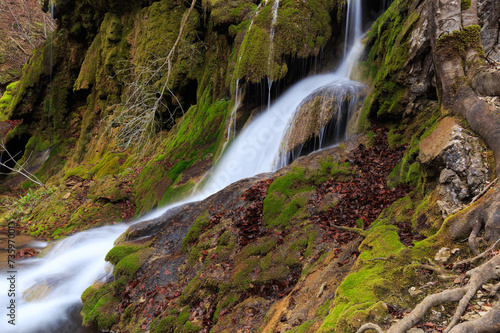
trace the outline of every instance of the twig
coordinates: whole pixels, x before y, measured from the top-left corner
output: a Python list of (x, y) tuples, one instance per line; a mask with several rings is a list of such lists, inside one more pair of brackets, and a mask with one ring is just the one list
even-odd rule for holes
[(10, 36), (9, 37), (19, 48), (24, 53), (29, 56), (30, 55), (16, 40)]

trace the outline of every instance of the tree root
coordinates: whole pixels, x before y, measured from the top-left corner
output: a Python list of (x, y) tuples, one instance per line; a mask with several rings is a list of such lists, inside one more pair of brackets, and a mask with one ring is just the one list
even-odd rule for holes
[(369, 330), (373, 330), (379, 333), (384, 333), (384, 331), (378, 325), (370, 323), (367, 323), (360, 327), (356, 333), (362, 333)]
[(498, 283), (494, 286), (490, 292), (489, 297), (493, 297), (497, 294), (500, 289), (500, 282)]
[(457, 275), (450, 275), (450, 273), (442, 268), (443, 267), (437, 266), (424, 264), (420, 264), (420, 267), (427, 270), (430, 270), (438, 274), (438, 279), (441, 280), (449, 280), (454, 279), (458, 277)]
[(463, 260), (454, 264), (452, 269), (454, 270), (459, 266), (465, 264), (471, 264), (477, 261), (486, 257), (500, 241), (500, 239), (499, 239), (485, 251), (483, 253), (479, 254), (475, 257), (469, 259)]
[[(500, 254), (492, 258), (483, 264), (467, 272), (464, 276), (469, 277), (468, 284), (462, 287), (443, 291), (439, 293), (430, 295), (425, 298), (416, 306), (414, 310), (407, 315), (388, 329), (386, 333), (404, 333), (423, 319), (426, 312), (431, 308), (436, 305), (447, 302), (459, 302), (450, 323), (443, 333), (471, 333), (475, 332), (479, 333), (500, 332), (500, 301), (483, 317), (474, 321), (458, 324), (470, 301), (481, 287), (490, 280), (500, 278)], [(374, 324), (369, 323), (362, 326), (356, 333), (361, 333), (371, 329), (379, 332), (383, 332), (379, 326)], [(428, 265), (421, 265), (421, 267), (435, 272), (442, 273), (442, 269)], [(495, 294), (500, 288), (500, 282), (491, 291)]]
[(332, 227), (338, 230), (340, 230), (348, 232), (355, 233), (359, 235), (364, 238), (366, 238), (368, 235), (369, 233), (370, 232), (359, 228), (354, 228), (342, 226), (333, 225), (329, 225)]
[(476, 241), (477, 237), (483, 226), (483, 225), (480, 220), (476, 220), (473, 227), (472, 232), (471, 232), (468, 240), (469, 246), (472, 251), (475, 255), (478, 255), (479, 253), (476, 246)]
[(462, 323), (452, 328), (448, 333), (496, 333), (500, 332), (500, 302), (497, 302), (493, 309), (489, 311), (486, 315), (476, 320)]

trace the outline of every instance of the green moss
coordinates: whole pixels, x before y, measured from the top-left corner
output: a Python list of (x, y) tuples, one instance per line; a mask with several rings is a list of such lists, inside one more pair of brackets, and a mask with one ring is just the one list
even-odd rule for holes
[(11, 103), (16, 92), (16, 88), (19, 82), (20, 81), (17, 81), (10, 84), (6, 87), (6, 90), (0, 99), (0, 121), (8, 120), (7, 119), (7, 115), (4, 115), (4, 111), (10, 104)]
[(383, 120), (397, 121), (403, 117), (404, 110), (403, 106), (406, 99), (407, 88), (399, 83), (399, 78), (404, 70), (408, 60), (409, 44), (412, 32), (419, 19), (419, 14), (408, 12), (408, 2), (403, 0), (396, 0), (391, 6), (376, 22), (367, 34), (364, 46), (369, 50), (367, 60), (360, 64), (362, 75), (366, 81), (370, 82), (373, 88), (365, 100), (360, 121), (361, 128), (365, 127), (369, 118), (377, 118)]
[[(359, 248), (361, 254), (352, 272), (348, 275), (337, 289), (333, 306), (318, 332), (346, 332), (355, 331), (364, 322), (369, 321), (370, 317), (380, 320), (387, 315), (387, 310), (383, 305), (383, 300), (389, 298), (395, 287), (407, 288), (400, 272), (403, 268), (396, 264), (387, 265), (383, 262), (368, 261), (377, 257), (386, 257), (391, 255), (399, 255), (405, 247), (400, 243), (396, 228), (392, 226), (380, 226), (373, 228), (371, 232), (362, 243)], [(397, 281), (397, 284), (392, 284)]]
[(209, 223), (209, 216), (208, 211), (206, 211), (200, 215), (196, 220), (193, 225), (184, 239), (182, 243), (182, 252), (186, 252), (189, 245), (197, 241), (198, 241), (199, 236), (204, 232), (204, 229), (208, 227)]
[(293, 328), (294, 329), (287, 331), (290, 333), (304, 333), (308, 332), (310, 327), (311, 327), (314, 322), (314, 321), (310, 320), (312, 321), (307, 321), (298, 326)]
[(183, 327), (183, 332), (188, 333), (194, 333), (198, 332), (203, 328), (198, 326), (197, 326), (188, 321), (187, 320)]
[(202, 278), (199, 273), (196, 277), (191, 280), (182, 293), (179, 298), (179, 304), (183, 306), (188, 305), (196, 305), (206, 297), (211, 294), (217, 293), (221, 282), (219, 281), (208, 278)]
[(310, 184), (309, 180), (304, 175), (305, 169), (301, 168), (295, 168), (290, 172), (275, 179), (268, 190), (268, 194), (263, 203), (263, 207), (264, 221), (266, 225), (274, 227), (287, 228), (291, 218), (300, 216), (300, 209), (304, 207), (313, 188)]
[(148, 246), (150, 244), (122, 244), (114, 247), (106, 254), (105, 260), (109, 262), (114, 265), (118, 264), (121, 260), (127, 256), (140, 250)]
[(461, 9), (464, 10), (468, 10), (471, 6), (471, 0), (461, 0)]
[(318, 55), (332, 36), (332, 18), (329, 13), (334, 12), (338, 5), (337, 1), (315, 0), (299, 2), (292, 0), (282, 0), (279, 5), (276, 23), (274, 27), (275, 33), (271, 44), (271, 37), (270, 32), (273, 20), (272, 11), (273, 2), (264, 4), (259, 14), (255, 18), (251, 29), (243, 35), (244, 39), (239, 47), (236, 59), (238, 59), (233, 76), (237, 78), (244, 78), (248, 81), (256, 83), (267, 77), (274, 81), (282, 78), (288, 73), (288, 66), (284, 58), (305, 58)]
[(96, 325), (101, 330), (108, 330), (119, 320), (119, 314), (113, 312), (115, 307), (120, 303), (120, 298), (113, 296), (111, 285), (93, 285), (85, 290), (81, 297), (84, 304), (81, 312), (83, 317), (83, 326), (89, 326)]
[(152, 250), (153, 249), (147, 248), (138, 251), (127, 255), (120, 260), (116, 265), (113, 271), (113, 274), (116, 279), (121, 276), (124, 276), (130, 278), (137, 272), (145, 261), (149, 256)]
[(166, 317), (161, 319), (156, 325), (153, 325), (154, 323), (151, 326), (151, 331), (152, 333), (156, 333), (173, 332), (176, 326), (176, 316), (174, 315), (170, 315)]
[(474, 25), (470, 26), (464, 27), (462, 31), (455, 31), (449, 34), (445, 34), (438, 39), (436, 46), (436, 52), (438, 52), (445, 57), (456, 57), (457, 55), (461, 58), (465, 66), (466, 56), (466, 51), (469, 49), (474, 49), (478, 54), (480, 63), (484, 63), (484, 51), (481, 44), (481, 38), (480, 36), (481, 30), (480, 26)]

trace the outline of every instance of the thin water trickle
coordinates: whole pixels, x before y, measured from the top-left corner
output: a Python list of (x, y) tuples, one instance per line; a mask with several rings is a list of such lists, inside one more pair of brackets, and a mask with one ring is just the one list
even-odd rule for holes
[[(104, 279), (110, 275), (111, 267), (104, 260), (105, 255), (112, 247), (114, 242), (126, 229), (129, 225), (121, 224), (78, 233), (53, 245), (44, 257), (25, 260), (22, 269), (16, 273), (16, 327), (9, 325), (6, 320), (6, 306), (2, 307), (0, 326), (0, 332), (62, 332), (56, 324), (61, 322), (65, 325), (72, 321), (71, 316), (81, 305), (80, 296), (85, 289), (96, 281)], [(173, 207), (188, 202), (201, 200), (236, 181), (261, 173), (274, 171), (279, 165), (277, 161), (279, 157), (281, 144), (298, 106), (315, 90), (335, 84), (354, 84), (348, 78), (348, 65), (342, 64), (337, 72), (309, 77), (295, 84), (271, 105), (267, 110), (245, 127), (224, 152), (217, 164), (197, 192), (187, 199), (148, 214), (135, 223), (160, 216)], [(5, 277), (7, 271), (1, 271), (0, 284), (1, 290), (8, 290), (8, 281)], [(8, 304), (9, 300), (6, 293), (0, 295), (0, 304)], [(359, 16), (348, 14), (356, 19), (350, 19), (353, 25)], [(350, 53), (344, 58), (345, 63), (350, 57)], [(360, 1), (353, 0), (354, 5)]]
[(236, 86), (235, 91), (235, 100), (234, 105), (231, 112), (228, 124), (228, 128), (227, 132), (228, 132), (226, 144), (232, 139), (234, 139), (234, 138), (236, 134), (236, 113), (240, 103), (241, 92), (239, 88), (239, 79), (237, 79), (235, 83)]

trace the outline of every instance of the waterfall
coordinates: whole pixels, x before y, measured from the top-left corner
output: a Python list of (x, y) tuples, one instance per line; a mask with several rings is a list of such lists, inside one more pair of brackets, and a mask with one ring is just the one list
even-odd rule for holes
[[(228, 124), (228, 133), (226, 142), (224, 144), (222, 152), (231, 139), (233, 139), (236, 134), (236, 115), (240, 102), (241, 93), (239, 90), (239, 79), (236, 79), (235, 86), (236, 84), (235, 93), (235, 102), (232, 110), (230, 116)], [(254, 14), (248, 28), (245, 33), (245, 36), (251, 29), (253, 25), (255, 19), (260, 12), (262, 7), (260, 3), (255, 10)], [(241, 54), (238, 58), (238, 65), (241, 61)]]
[(235, 85), (236, 85), (235, 92), (235, 100), (229, 120), (228, 125), (227, 136), (227, 140), (225, 144), (227, 144), (230, 140), (235, 138), (236, 132), (236, 113), (240, 103), (241, 92), (239, 89), (239, 79), (237, 79)]
[[(105, 255), (112, 248), (114, 241), (128, 228), (125, 223), (78, 233), (54, 244), (44, 257), (25, 260), (16, 267), (15, 297), (16, 315), (16, 326), (8, 325), (6, 305), (11, 301), (6, 292), (0, 293), (0, 302), (2, 306), (0, 325), (0, 332), (63, 332), (62, 328), (68, 328), (71, 311), (81, 307), (80, 296), (88, 286), (109, 276), (111, 268), (104, 260)], [(279, 165), (280, 147), (298, 107), (309, 95), (321, 88), (336, 85), (358, 85), (348, 78), (352, 67), (349, 63), (358, 51), (353, 48), (346, 56), (343, 63), (336, 72), (308, 77), (293, 85), (264, 112), (249, 124), (241, 132), (228, 147), (207, 179), (196, 193), (186, 200), (160, 209), (145, 216), (135, 223), (162, 215), (170, 208), (189, 202), (201, 200), (234, 182), (260, 173), (274, 171)], [(346, 31), (346, 44), (351, 45), (355, 38), (361, 36), (361, 17), (360, 0), (350, 0), (348, 4), (349, 10)], [(4, 292), (9, 290), (8, 272), (2, 270), (0, 278), (0, 286)], [(232, 113), (235, 117), (237, 102)], [(276, 11), (280, 3), (275, 0)], [(238, 80), (235, 87), (238, 96)], [(57, 327), (58, 322), (64, 323)]]
[(346, 58), (348, 54), (348, 50), (352, 47), (355, 42), (359, 40), (362, 35), (363, 31), (362, 22), (362, 0), (347, 0), (347, 5), (346, 22), (345, 31), (344, 54), (344, 58)]

